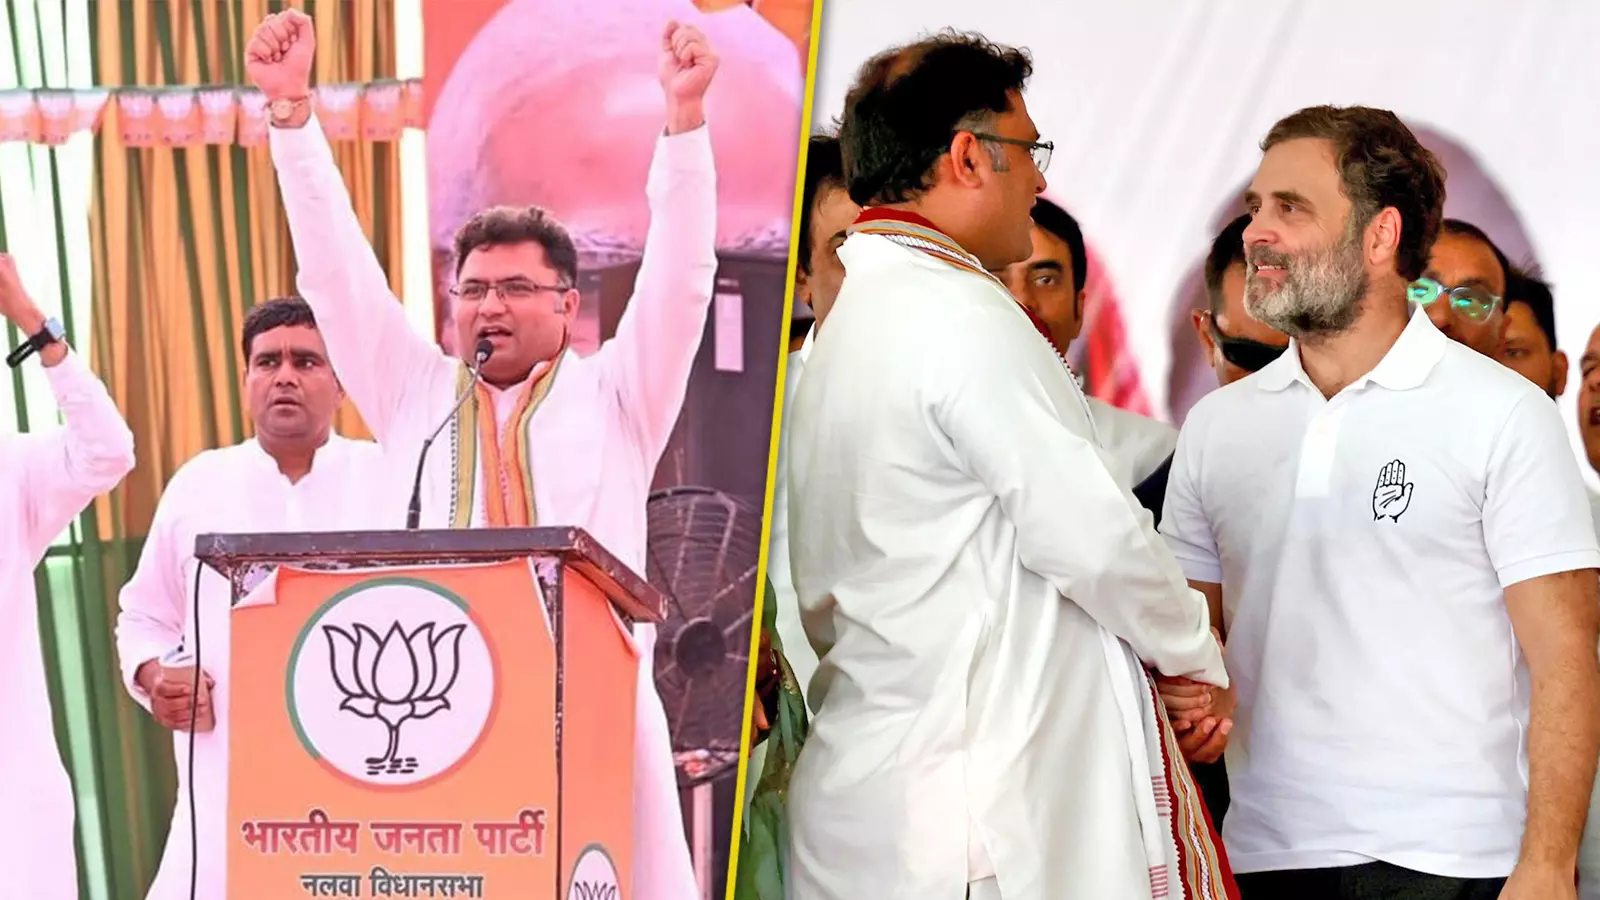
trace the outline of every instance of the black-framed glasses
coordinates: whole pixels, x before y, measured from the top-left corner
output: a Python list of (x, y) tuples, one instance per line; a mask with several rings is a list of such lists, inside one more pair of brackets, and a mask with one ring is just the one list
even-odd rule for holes
[(542, 284), (523, 278), (513, 278), (492, 282), (472, 280), (456, 284), (449, 288), (449, 293), (457, 299), (469, 302), (480, 302), (487, 298), (490, 291), (497, 292), (503, 301), (511, 303), (527, 300), (542, 292), (564, 292), (571, 287), (562, 284), (548, 285)]
[(974, 137), (984, 140), (1013, 145), (1027, 148), (1039, 173), (1043, 174), (1048, 167), (1053, 151), (1053, 142), (1047, 141), (1029, 141), (980, 132), (970, 132)]
[(1432, 278), (1422, 277), (1412, 282), (1408, 287), (1408, 298), (1412, 303), (1426, 307), (1444, 297), (1449, 297), (1449, 310), (1473, 321), (1482, 321), (1488, 319), (1504, 300), (1481, 286), (1468, 285), (1449, 288)]
[(1209, 332), (1221, 351), (1224, 359), (1233, 365), (1245, 371), (1256, 372), (1261, 370), (1281, 356), (1287, 347), (1268, 344), (1241, 337), (1230, 336), (1221, 331), (1212, 312), (1207, 311), (1203, 313), (1207, 321)]

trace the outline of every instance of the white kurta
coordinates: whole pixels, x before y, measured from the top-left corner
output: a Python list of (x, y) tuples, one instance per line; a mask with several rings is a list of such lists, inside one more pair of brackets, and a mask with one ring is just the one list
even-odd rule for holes
[[(222, 898), (226, 883), (226, 834), (231, 590), (225, 578), (197, 562), (193, 554), (197, 535), (209, 533), (267, 533), (360, 530), (393, 526), (391, 511), (403, 508), (404, 498), (395, 498), (382, 474), (381, 449), (373, 442), (348, 440), (335, 435), (316, 454), (311, 472), (292, 485), (256, 441), (197, 454), (173, 476), (160, 500), (136, 570), (120, 594), (116, 638), (120, 668), (125, 685), (136, 701), (149, 710), (151, 697), (133, 680), (139, 666), (183, 644), (193, 649), (195, 579), (200, 577), (200, 666), (215, 679), (213, 695), (216, 729), (193, 736), (199, 856), (197, 897)], [(162, 861), (146, 900), (187, 900), (190, 894), (192, 831), (189, 792), (189, 733), (175, 730), (173, 740), (179, 787)]]
[(106, 390), (77, 355), (70, 351), (61, 363), (45, 370), (67, 426), (20, 434), (0, 434), (0, 494), (7, 498), (0, 512), (0, 696), (0, 868), (11, 896), (33, 900), (71, 900), (78, 895), (74, 845), (74, 804), (72, 788), (56, 744), (41, 648), (34, 571), (52, 543), (97, 495), (112, 489), (134, 466), (133, 437)]
[(1139, 485), (1171, 456), (1177, 444), (1178, 430), (1167, 424), (1120, 408), (1093, 397), (1087, 397), (1087, 402), (1099, 442), (1120, 468), (1117, 474), (1127, 478), (1126, 484), (1131, 487)]
[[(582, 526), (630, 568), (643, 574), (647, 533), (646, 506), (653, 475), (680, 412), (706, 320), (715, 280), (716, 178), (707, 128), (659, 137), (646, 188), (652, 215), (636, 287), (614, 336), (589, 358), (568, 353), (529, 427), (528, 443), (539, 524)], [(271, 129), (270, 142), (299, 263), (298, 287), (315, 311), (333, 365), (366, 423), (393, 458), (412, 456), (455, 403), (459, 363), (411, 328), (360, 226), (326, 141), (314, 119), (304, 129)], [(638, 625), (634, 631), (640, 650), (636, 739), (634, 868), (636, 900), (686, 900), (698, 894), (683, 825), (667, 722), (653, 678), (654, 625)], [(448, 528), (454, 472), (445, 432), (430, 455), (423, 483), (422, 527)], [(503, 423), (511, 404), (497, 403), (497, 417)], [(481, 464), (475, 498), (484, 494)], [(472, 522), (484, 523), (481, 502)]]
[(1205, 608), (1100, 449), (1077, 383), (1009, 294), (998, 285), (872, 234), (856, 234), (839, 249), (849, 276), (806, 367), (789, 418), (790, 553), (805, 628), (821, 659), (808, 699), (817, 712), (791, 785), (791, 898), (962, 899), (968, 882), (993, 873), (1005, 900), (1150, 897), (1150, 869), (1138, 808), (1149, 806), (1152, 784), (1133, 775), (1129, 754), (1145, 752), (1114, 694), (1133, 685), (1125, 656), (1116, 672), (1106, 649), (1109, 630), (1161, 672), (1227, 683)]

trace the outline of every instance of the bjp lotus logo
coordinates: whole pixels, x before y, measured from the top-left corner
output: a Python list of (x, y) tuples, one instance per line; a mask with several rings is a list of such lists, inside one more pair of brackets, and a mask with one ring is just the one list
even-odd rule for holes
[(377, 718), (388, 727), (388, 743), (383, 755), (365, 759), (371, 775), (383, 771), (408, 773), (416, 770), (416, 758), (399, 756), (400, 727), (408, 721), (425, 719), (450, 706), (448, 695), (458, 675), (460, 641), (465, 627), (459, 623), (434, 634), (435, 623), (427, 622), (406, 635), (396, 620), (381, 639), (371, 627), (357, 623), (353, 635), (337, 626), (325, 625), (322, 630), (329, 643), (333, 680), (345, 697), (338, 708), (366, 718)]
[(352, 587), (328, 603), (303, 626), (289, 662), (288, 710), (298, 737), (312, 757), (355, 780), (386, 785), (414, 784), (434, 778), (449, 770), (476, 745), (489, 720), (495, 693), (494, 665), (486, 639), (464, 602), (445, 590), (422, 580), (378, 577)]

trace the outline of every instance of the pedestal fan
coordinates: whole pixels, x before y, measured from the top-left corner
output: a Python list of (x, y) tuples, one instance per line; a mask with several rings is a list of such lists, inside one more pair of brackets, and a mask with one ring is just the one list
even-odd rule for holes
[(702, 897), (721, 896), (726, 867), (727, 838), (718, 843), (716, 831), (731, 831), (732, 806), (739, 755), (760, 546), (760, 507), (745, 500), (707, 487), (679, 486), (655, 492), (649, 500), (646, 578), (668, 598), (668, 616), (658, 629), (654, 673), (672, 737), (680, 787), (688, 801), (690, 842)]

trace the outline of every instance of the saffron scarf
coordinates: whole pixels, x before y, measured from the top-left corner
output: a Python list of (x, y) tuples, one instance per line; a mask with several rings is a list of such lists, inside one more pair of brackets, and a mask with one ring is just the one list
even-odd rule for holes
[[(1153, 789), (1155, 821), (1145, 830), (1153, 900), (1239, 900), (1239, 893), (1220, 838), (1201, 798), (1160, 700), (1155, 682), (1121, 641), (1102, 629), (1113, 679), (1122, 695), (1138, 710), (1124, 709), (1129, 734), (1130, 754), (1140, 764), (1135, 768), (1149, 771)], [(871, 207), (863, 211), (848, 232), (874, 234), (947, 263), (957, 269), (983, 276), (1011, 296), (1004, 284), (973, 256), (926, 218), (913, 213)], [(1062, 348), (1056, 346), (1044, 321), (1019, 303), (1036, 330), (1065, 364)], [(1120, 660), (1129, 658), (1132, 669), (1125, 670)], [(1149, 803), (1141, 803), (1142, 820)]]
[[(494, 398), (487, 386), (479, 382), (456, 420), (452, 435), (453, 481), (451, 503), (453, 528), (471, 528), (479, 451), (481, 446), (486, 527), (535, 527), (538, 523), (530, 449), (529, 422), (549, 393), (569, 345), (564, 341), (553, 362), (541, 373), (522, 383), (514, 410), (503, 429), (497, 428)], [(473, 376), (464, 362), (458, 372), (457, 392), (465, 390)]]

